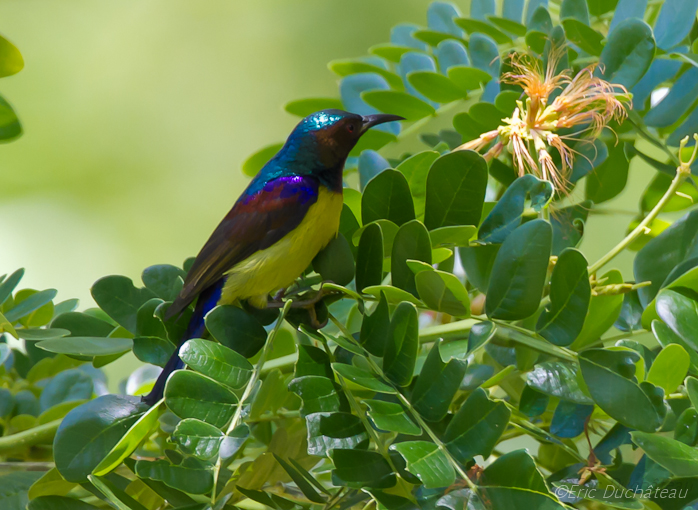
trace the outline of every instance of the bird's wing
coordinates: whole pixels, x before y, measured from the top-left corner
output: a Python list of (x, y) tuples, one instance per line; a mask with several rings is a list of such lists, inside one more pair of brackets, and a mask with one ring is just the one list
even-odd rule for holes
[(278, 177), (266, 183), (262, 189), (252, 194), (243, 194), (212, 234), (198, 255), (186, 277), (182, 290), (169, 309), (167, 315), (171, 317), (182, 311), (205, 289), (220, 279), (228, 270), (254, 253), (273, 245), (300, 224), (311, 205), (318, 200), (318, 183), (314, 178), (307, 176)]

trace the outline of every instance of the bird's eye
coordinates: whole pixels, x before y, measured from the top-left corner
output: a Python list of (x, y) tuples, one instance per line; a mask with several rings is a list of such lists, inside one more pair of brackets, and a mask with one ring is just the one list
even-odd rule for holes
[(355, 129), (355, 126), (352, 124), (348, 124), (347, 126), (347, 130), (351, 133), (353, 133)]

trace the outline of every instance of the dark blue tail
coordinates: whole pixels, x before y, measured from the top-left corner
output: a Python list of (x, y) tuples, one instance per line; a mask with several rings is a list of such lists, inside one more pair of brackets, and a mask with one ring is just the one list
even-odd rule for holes
[(142, 397), (142, 401), (151, 406), (159, 401), (163, 397), (166, 383), (170, 374), (176, 370), (183, 368), (184, 364), (178, 355), (180, 346), (188, 340), (194, 338), (201, 338), (206, 332), (204, 318), (217, 304), (220, 298), (224, 282), (224, 279), (222, 279), (206, 289), (199, 295), (195, 309), (186, 331), (181, 340), (176, 350), (166, 364), (155, 383), (150, 393)]

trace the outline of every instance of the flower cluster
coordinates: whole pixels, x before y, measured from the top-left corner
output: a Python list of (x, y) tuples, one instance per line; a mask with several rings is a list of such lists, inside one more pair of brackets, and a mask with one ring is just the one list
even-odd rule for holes
[[(623, 103), (629, 101), (629, 94), (623, 86), (610, 83), (597, 76), (593, 65), (585, 68), (572, 77), (568, 70), (556, 71), (561, 58), (566, 50), (562, 47), (550, 50), (546, 69), (539, 60), (526, 54), (512, 54), (510, 63), (512, 71), (502, 75), (502, 82), (521, 86), (526, 97), (516, 102), (517, 106), (510, 117), (503, 119), (503, 123), (495, 130), (481, 134), (478, 138), (461, 145), (458, 150), (479, 150), (489, 147), (484, 157), (489, 160), (498, 156), (507, 148), (520, 175), (531, 173), (551, 182), (558, 191), (566, 192), (568, 184), (568, 175), (576, 152), (566, 143), (581, 137), (590, 138), (598, 136), (611, 120), (622, 121), (627, 113)], [(549, 148), (553, 148), (560, 154), (561, 168), (557, 169)], [(561, 135), (558, 131), (570, 128), (574, 130), (572, 135)]]

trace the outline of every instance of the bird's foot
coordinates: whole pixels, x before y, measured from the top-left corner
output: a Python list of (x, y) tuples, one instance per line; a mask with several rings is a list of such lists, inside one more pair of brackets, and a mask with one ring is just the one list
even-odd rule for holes
[(273, 301), (277, 302), (281, 302), (285, 296), (286, 294), (287, 288), (282, 288), (274, 295), (273, 300)]
[(328, 323), (328, 319), (326, 319), (322, 322), (318, 321), (317, 314), (315, 308), (315, 304), (307, 305), (307, 309), (310, 319), (310, 325), (314, 328), (319, 330), (325, 327)]

